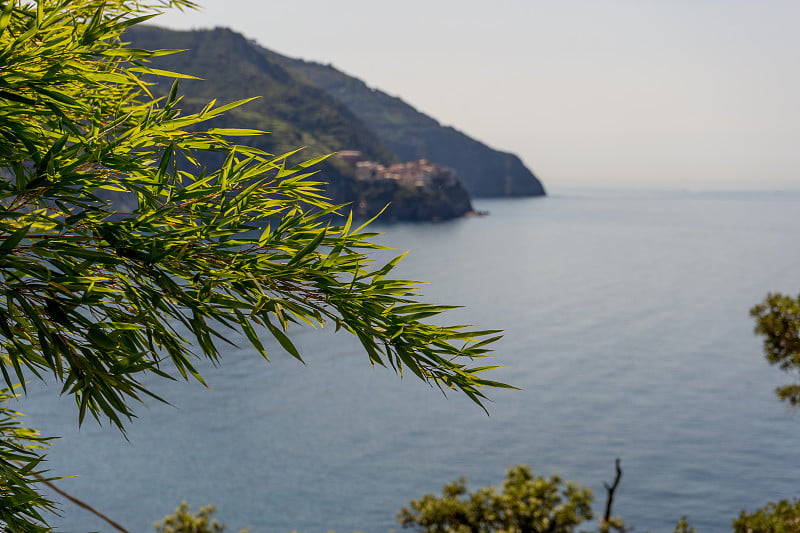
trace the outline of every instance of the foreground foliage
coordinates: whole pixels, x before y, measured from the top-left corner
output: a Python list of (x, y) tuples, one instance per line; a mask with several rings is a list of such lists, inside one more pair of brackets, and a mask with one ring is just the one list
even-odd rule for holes
[(752, 513), (742, 512), (738, 518), (733, 523), (733, 533), (800, 533), (800, 500), (793, 502), (782, 500), (777, 503), (769, 503), (764, 507)]
[[(800, 294), (797, 298), (777, 293), (770, 293), (761, 303), (753, 307), (750, 312), (756, 322), (755, 333), (764, 336), (764, 355), (768, 362), (789, 373), (797, 373), (797, 379), (800, 380)], [(771, 502), (752, 513), (741, 512), (740, 516), (733, 523), (734, 533), (800, 533), (800, 500), (793, 502), (782, 500), (776, 503)], [(776, 396), (795, 408), (800, 406), (800, 382), (775, 388)]]
[[(321, 184), (312, 179), (314, 161), (293, 165), (286, 162), (292, 154), (275, 155), (229, 142), (228, 137), (261, 133), (250, 130), (202, 129), (201, 124), (246, 101), (218, 105), (214, 100), (197, 113), (182, 114), (176, 83), (166, 98), (153, 98), (143, 76), (181, 76), (148, 68), (147, 60), (166, 53), (126, 48), (120, 37), (125, 28), (147, 20), (159, 6), (193, 7), (189, 0), (42, 0), (36, 3), (5, 1), (0, 12), (0, 359), (0, 371), (9, 386), (36, 377), (54, 379), (76, 402), (80, 423), (87, 415), (122, 428), (134, 415), (133, 405), (153, 393), (143, 385), (143, 375), (202, 380), (195, 367), (198, 355), (219, 362), (221, 346), (237, 331), (266, 359), (273, 348), (265, 335), (298, 360), (302, 358), (287, 334), (290, 325), (331, 326), (357, 336), (372, 363), (411, 373), (441, 389), (458, 389), (480, 405), (484, 386), (505, 386), (478, 376), (490, 367), (470, 366), (473, 358), (484, 357), (496, 331), (470, 331), (468, 327), (432, 325), (426, 321), (451, 307), (417, 303), (416, 283), (386, 277), (398, 261), (375, 265), (368, 254), (377, 247), (364, 227), (353, 228), (350, 218), (335, 218), (340, 210), (320, 194)], [(30, 492), (30, 475), (38, 462), (15, 444), (24, 435), (11, 428), (2, 435), (0, 466), (5, 469), (0, 488), (0, 521), (10, 531), (37, 530), (45, 520), (36, 509), (48, 503)], [(201, 152), (223, 153), (221, 168), (203, 168), (196, 157)]]
[[(753, 307), (750, 312), (756, 321), (755, 332), (764, 336), (764, 354), (768, 362), (787, 372), (797, 373), (800, 380), (800, 295), (796, 298), (778, 293), (770, 293), (763, 302)], [(800, 406), (800, 382), (776, 388), (776, 393), (780, 399), (787, 402), (792, 406)]]
[[(193, 512), (190, 505), (184, 501), (175, 509), (173, 514), (167, 516), (161, 521), (154, 524), (157, 533), (224, 533), (227, 528), (227, 526), (211, 516), (216, 512), (216, 507), (213, 505), (204, 506)], [(248, 529), (243, 529), (238, 533), (248, 533)]]
[(20, 420), (21, 413), (11, 409), (5, 404), (18, 396), (8, 389), (1, 389), (0, 394), (0, 524), (5, 525), (8, 531), (50, 531), (36, 523), (43, 521), (42, 511), (53, 511), (54, 503), (39, 494), (35, 488), (35, 483), (39, 482), (43, 473), (41, 469), (42, 458), (38, 452), (49, 444), (49, 440), (41, 437), (38, 432), (23, 427)]
[[(465, 478), (462, 478), (444, 486), (441, 496), (429, 494), (411, 502), (399, 511), (396, 519), (405, 528), (413, 528), (422, 533), (572, 533), (579, 524), (593, 518), (591, 507), (593, 498), (592, 491), (573, 482), (562, 480), (557, 474), (547, 478), (533, 474), (529, 466), (521, 465), (509, 469), (500, 491), (490, 485), (468, 494)], [(615, 525), (621, 525), (621, 521), (615, 520)]]

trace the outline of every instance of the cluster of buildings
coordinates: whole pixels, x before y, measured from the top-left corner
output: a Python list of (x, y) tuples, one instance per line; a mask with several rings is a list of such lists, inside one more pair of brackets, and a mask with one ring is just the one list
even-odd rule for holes
[(376, 162), (361, 160), (361, 153), (357, 151), (341, 151), (338, 156), (343, 160), (354, 166), (356, 171), (356, 177), (359, 181), (370, 182), (392, 181), (403, 188), (428, 188), (455, 185), (458, 180), (454, 171), (423, 159), (404, 163), (398, 163), (386, 166)]

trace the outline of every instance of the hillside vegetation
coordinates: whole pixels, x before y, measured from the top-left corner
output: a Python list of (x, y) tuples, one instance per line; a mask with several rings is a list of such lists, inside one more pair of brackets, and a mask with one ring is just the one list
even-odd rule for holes
[(473, 197), (504, 197), (545, 195), (545, 191), (541, 183), (516, 155), (495, 150), (451, 127), (443, 126), (433, 118), (418, 111), (401, 99), (369, 87), (363, 81), (343, 73), (332, 66), (290, 58), (266, 51), (267, 55), (275, 57), (294, 70), (347, 105), (378, 137), (401, 160), (430, 159), (455, 170)]
[[(343, 75), (333, 77), (348, 85), (364, 87), (343, 98), (340, 90), (318, 79), (337, 72), (332, 68), (291, 59), (272, 52), (229, 29), (178, 31), (149, 26), (136, 26), (125, 33), (134, 47), (148, 49), (176, 49), (185, 51), (157, 58), (151, 67), (196, 75), (200, 80), (181, 80), (181, 91), (187, 95), (182, 105), (187, 111), (196, 111), (212, 97), (225, 102), (256, 96), (260, 98), (217, 119), (212, 126), (259, 129), (271, 134), (244, 138), (241, 142), (278, 155), (304, 145), (302, 159), (343, 151), (359, 151), (362, 159), (386, 165), (424, 159), (455, 170), (458, 180), (432, 180), (422, 186), (388, 180), (372, 181), (357, 180), (355, 166), (336, 157), (329, 158), (321, 167), (321, 178), (329, 184), (326, 192), (335, 202), (350, 204), (356, 217), (372, 217), (389, 204), (382, 217), (387, 220), (432, 220), (453, 218), (472, 212), (470, 194), (481, 196), (510, 196), (543, 194), (542, 186), (514, 155), (497, 152), (450, 128), (445, 128), (401, 101), (371, 90), (359, 80)], [(155, 92), (167, 93), (168, 80), (156, 80)], [(376, 116), (398, 117), (393, 123), (374, 124)], [(362, 101), (373, 112), (365, 113), (354, 101)], [(363, 91), (380, 95), (371, 99), (359, 96)], [(208, 166), (221, 163), (206, 155)], [(412, 139), (413, 149), (404, 146)]]

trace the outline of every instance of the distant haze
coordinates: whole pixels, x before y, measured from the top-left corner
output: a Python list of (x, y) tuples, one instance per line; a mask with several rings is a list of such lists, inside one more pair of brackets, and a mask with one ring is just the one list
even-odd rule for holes
[(258, 0), (205, 0), (202, 12), (170, 12), (155, 19), (153, 23), (174, 28), (229, 27), (282, 54), (330, 64), (410, 103), (422, 111), (498, 149), (516, 152), (548, 187), (574, 182), (703, 188), (800, 188), (800, 31), (800, 1), (691, 0), (657, 1), (564, 0), (560, 1), (502, 0), (493, 4), (471, 0), (408, 0), (399, 4), (360, 0), (277, 2)]

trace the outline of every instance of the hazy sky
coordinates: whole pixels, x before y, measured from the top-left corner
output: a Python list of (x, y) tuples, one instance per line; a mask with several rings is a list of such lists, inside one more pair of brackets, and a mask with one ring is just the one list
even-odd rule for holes
[(757, 182), (769, 187), (800, 187), (800, 1), (742, 0), (498, 0), (491, 3), (472, 0), (408, 0), (393, 3), (370, 0), (297, 0), (289, 3), (258, 0), (201, 0), (202, 13), (167, 13), (153, 22), (175, 28), (229, 27), (285, 55), (328, 63), (402, 99), (447, 125), (451, 125), (493, 147), (517, 153), (546, 185), (576, 180), (621, 181), (642, 183), (711, 184), (728, 187)]

